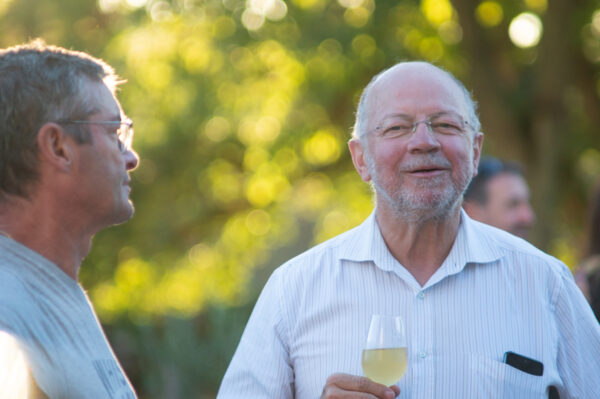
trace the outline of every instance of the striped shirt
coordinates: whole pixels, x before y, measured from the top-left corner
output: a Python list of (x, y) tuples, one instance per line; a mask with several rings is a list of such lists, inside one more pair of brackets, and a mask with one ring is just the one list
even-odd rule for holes
[[(317, 246), (287, 262), (273, 273), (260, 296), (222, 383), (217, 398), (288, 398), (311, 399), (320, 397), (327, 377), (337, 372), (361, 375), (361, 353), (366, 340), (372, 314), (400, 315), (404, 318), (408, 351), (408, 369), (398, 384), (402, 398), (547, 398), (550, 385), (557, 388), (561, 398), (600, 398), (600, 326), (565, 265), (519, 238), (487, 225), (472, 220), (461, 210), (461, 224), (451, 251), (437, 271), (423, 287), (390, 253), (385, 244), (373, 214), (360, 226)], [(507, 350), (543, 362), (543, 376), (532, 375), (502, 363)]]

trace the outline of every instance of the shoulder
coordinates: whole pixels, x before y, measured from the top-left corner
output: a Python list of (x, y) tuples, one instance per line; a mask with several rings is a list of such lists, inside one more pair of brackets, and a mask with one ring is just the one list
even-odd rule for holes
[(365, 239), (362, 235), (361, 226), (356, 227), (317, 245), (288, 260), (273, 271), (263, 291), (270, 292), (270, 296), (276, 296), (285, 302), (289, 301), (298, 300), (297, 295), (302, 296), (330, 279), (341, 271), (342, 259), (345, 259), (349, 251), (356, 247), (356, 241)]
[(15, 268), (5, 267), (7, 265), (0, 262), (0, 303), (5, 303), (6, 300), (13, 302), (22, 297), (27, 295), (27, 284)]
[(28, 287), (21, 277), (12, 270), (4, 268), (0, 264), (0, 330), (14, 331), (34, 313), (35, 302), (31, 292), (31, 287)]
[(515, 278), (519, 278), (534, 284), (542, 282), (550, 283), (555, 289), (566, 281), (573, 282), (573, 276), (569, 268), (560, 260), (536, 247), (527, 241), (502, 230), (470, 219), (469, 223), (470, 233), (470, 241), (474, 241), (490, 252), (495, 253), (500, 261), (498, 263), (505, 271), (509, 271)]
[(484, 239), (494, 246), (504, 255), (513, 256), (515, 259), (521, 257), (538, 260), (542, 263), (553, 264), (557, 265), (563, 263), (553, 256), (539, 249), (529, 242), (523, 239), (498, 228), (473, 220), (470, 223), (475, 233), (480, 239)]

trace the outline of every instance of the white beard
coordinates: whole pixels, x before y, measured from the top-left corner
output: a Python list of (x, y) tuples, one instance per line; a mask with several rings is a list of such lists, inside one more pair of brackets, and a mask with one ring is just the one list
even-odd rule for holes
[[(371, 185), (378, 198), (385, 201), (389, 208), (397, 217), (410, 222), (422, 222), (430, 220), (441, 220), (447, 218), (456, 207), (460, 205), (462, 196), (470, 181), (473, 171), (472, 159), (461, 172), (458, 181), (452, 180), (451, 184), (446, 183), (447, 176), (439, 176), (422, 180), (419, 188), (430, 189), (427, 197), (415, 191), (404, 189), (402, 179), (398, 182), (397, 188), (391, 192), (388, 188), (393, 186), (393, 182), (380, 179), (375, 163), (370, 155), (369, 151), (365, 151), (365, 159), (371, 178)], [(438, 155), (424, 155), (421, 164), (428, 162)], [(449, 166), (449, 162), (445, 159), (442, 161), (438, 159), (437, 164), (443, 163)], [(408, 165), (409, 169), (419, 165)], [(396, 176), (401, 176), (400, 170)]]

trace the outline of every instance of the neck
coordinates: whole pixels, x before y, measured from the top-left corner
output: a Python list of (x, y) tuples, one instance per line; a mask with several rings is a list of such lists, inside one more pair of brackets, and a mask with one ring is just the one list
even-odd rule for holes
[(384, 206), (377, 206), (376, 218), (384, 240), (391, 253), (415, 278), (422, 287), (439, 268), (450, 252), (456, 238), (460, 221), (460, 203), (445, 217), (441, 218), (423, 218), (417, 221), (408, 221), (397, 216)]
[(67, 216), (68, 212), (60, 212), (59, 208), (46, 205), (52, 205), (41, 201), (30, 200), (19, 198), (12, 198), (0, 204), (0, 231), (5, 235), (43, 256), (54, 263), (70, 277), (76, 280), (81, 262), (90, 250), (91, 240), (93, 234), (76, 228), (76, 222)]

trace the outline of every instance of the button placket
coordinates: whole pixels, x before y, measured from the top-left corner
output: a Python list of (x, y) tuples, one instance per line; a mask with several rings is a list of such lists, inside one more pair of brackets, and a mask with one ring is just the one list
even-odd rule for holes
[(413, 294), (414, 318), (413, 317), (414, 328), (413, 330), (415, 334), (411, 343), (413, 356), (413, 393), (414, 397), (425, 398), (433, 398), (433, 385), (428, 382), (435, 373), (433, 367), (432, 357), (433, 339), (433, 325), (434, 321), (433, 312), (433, 304), (430, 292), (424, 292), (427, 290), (420, 290)]

